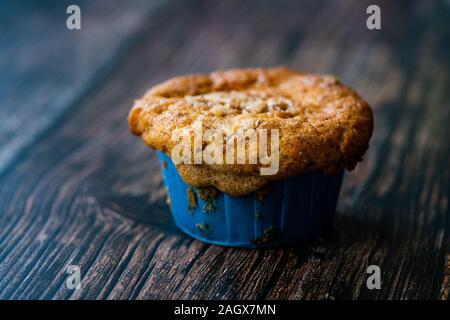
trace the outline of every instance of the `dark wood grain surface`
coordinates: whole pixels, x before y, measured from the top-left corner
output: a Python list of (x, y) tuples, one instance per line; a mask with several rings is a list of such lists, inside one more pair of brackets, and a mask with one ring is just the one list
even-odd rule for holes
[[(65, 26), (67, 2), (1, 2), (0, 18), (0, 299), (353, 299), (448, 299), (450, 287), (450, 233), (449, 213), (450, 9), (448, 1), (376, 1), (382, 11), (382, 30), (368, 30), (365, 26), (369, 1), (88, 1), (79, 3), (82, 11), (82, 31), (68, 31)], [(375, 130), (368, 153), (355, 171), (347, 174), (339, 200), (336, 224), (333, 232), (303, 247), (280, 250), (251, 250), (216, 247), (189, 238), (175, 228), (166, 205), (156, 155), (128, 132), (126, 117), (131, 104), (152, 85), (174, 75), (232, 67), (284, 65), (304, 71), (335, 74), (369, 101), (375, 113)], [(382, 290), (368, 290), (366, 268), (372, 264), (380, 265), (382, 275)], [(78, 265), (82, 273), (82, 289), (67, 289), (67, 265)]]

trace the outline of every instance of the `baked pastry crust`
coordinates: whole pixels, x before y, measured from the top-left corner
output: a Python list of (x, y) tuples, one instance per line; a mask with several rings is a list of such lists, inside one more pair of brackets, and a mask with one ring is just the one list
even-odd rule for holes
[(317, 170), (327, 174), (335, 173), (344, 169), (352, 170), (367, 150), (373, 127), (373, 116), (369, 105), (352, 90), (341, 83), (335, 77), (299, 73), (285, 68), (272, 68), (270, 69), (235, 69), (207, 74), (182, 76), (171, 79), (152, 88), (140, 99), (136, 101), (129, 114), (128, 121), (131, 131), (142, 138), (147, 145), (170, 155), (177, 142), (171, 139), (173, 131), (180, 128), (191, 129), (201, 120), (204, 129), (210, 128), (223, 130), (234, 133), (251, 128), (258, 129), (279, 129), (279, 170), (275, 175), (265, 176), (260, 175), (261, 164), (177, 164), (177, 170), (185, 182), (196, 187), (214, 186), (224, 192), (234, 195), (244, 195), (259, 189), (271, 180), (281, 179), (308, 171)]

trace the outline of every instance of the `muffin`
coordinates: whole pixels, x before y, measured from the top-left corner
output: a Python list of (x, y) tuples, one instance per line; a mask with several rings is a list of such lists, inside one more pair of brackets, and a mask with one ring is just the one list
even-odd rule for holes
[(176, 77), (152, 88), (140, 99), (136, 101), (129, 114), (128, 121), (131, 131), (157, 152), (175, 223), (184, 232), (202, 241), (226, 246), (259, 247), (293, 246), (312, 238), (331, 227), (344, 170), (352, 170), (361, 159), (367, 149), (373, 126), (372, 112), (367, 103), (352, 90), (340, 83), (335, 77), (304, 74), (284, 68), (266, 69), (234, 69), (207, 74)]

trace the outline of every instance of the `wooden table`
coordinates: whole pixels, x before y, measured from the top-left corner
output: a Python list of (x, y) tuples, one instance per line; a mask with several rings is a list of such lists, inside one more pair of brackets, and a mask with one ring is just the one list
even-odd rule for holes
[[(448, 1), (240, 1), (79, 1), (82, 14), (82, 30), (66, 30), (66, 7), (73, 2), (2, 2), (0, 10), (0, 298), (9, 299), (388, 299), (448, 299), (450, 284), (449, 188), (450, 88), (450, 9)], [(367, 154), (356, 170), (346, 175), (338, 206), (338, 213), (334, 232), (303, 247), (280, 250), (250, 250), (223, 248), (204, 244), (187, 237), (175, 228), (166, 205), (156, 155), (128, 132), (126, 118), (133, 101), (154, 84), (175, 75), (225, 68), (282, 65), (309, 72), (336, 74), (369, 101), (375, 113), (375, 131)], [(366, 29), (366, 7), (374, 2), (381, 7), (382, 30)], [(366, 288), (367, 266), (374, 264), (381, 267), (382, 287), (379, 291)], [(68, 289), (68, 265), (78, 265), (81, 271), (81, 290)]]

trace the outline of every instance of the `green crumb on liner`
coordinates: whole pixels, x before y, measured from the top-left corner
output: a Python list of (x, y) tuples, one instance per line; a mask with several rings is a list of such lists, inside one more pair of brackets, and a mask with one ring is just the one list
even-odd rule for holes
[(187, 194), (188, 206), (189, 211), (191, 211), (196, 207), (197, 203), (196, 195), (195, 194), (191, 186), (189, 186), (186, 191)]
[(210, 199), (214, 199), (217, 195), (218, 194), (218, 190), (214, 187), (198, 187), (197, 189), (199, 197), (203, 200), (206, 201)]
[(218, 194), (218, 190), (214, 187), (200, 187), (202, 188), (197, 188), (197, 193), (198, 195), (205, 203), (202, 208), (203, 212), (215, 212), (216, 210), (216, 203), (215, 199)]
[(195, 226), (199, 231), (201, 233), (205, 236), (207, 236), (211, 234), (212, 232), (212, 230), (209, 224), (205, 223), (199, 223), (195, 224)]
[(203, 206), (203, 212), (214, 212), (216, 211), (216, 207), (215, 200), (213, 199), (208, 199)]
[(264, 230), (262, 236), (252, 241), (253, 244), (258, 245), (263, 245), (271, 243), (276, 241), (280, 239), (282, 237), (281, 236), (277, 230), (273, 227), (271, 227)]
[(257, 199), (258, 203), (262, 204), (267, 196), (269, 195), (271, 191), (271, 187), (270, 184), (267, 184), (265, 185), (259, 189), (255, 191), (256, 197), (256, 201)]

